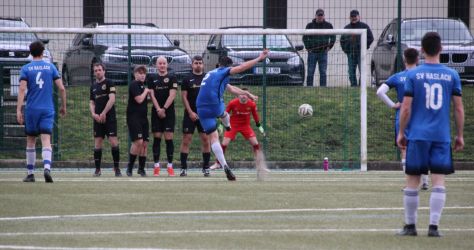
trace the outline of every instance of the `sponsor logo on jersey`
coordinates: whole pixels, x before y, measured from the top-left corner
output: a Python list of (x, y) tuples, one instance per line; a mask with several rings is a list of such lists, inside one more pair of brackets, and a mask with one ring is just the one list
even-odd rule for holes
[(102, 90), (106, 90), (107, 86), (104, 84), (103, 86), (102, 84), (102, 88), (101, 86)]

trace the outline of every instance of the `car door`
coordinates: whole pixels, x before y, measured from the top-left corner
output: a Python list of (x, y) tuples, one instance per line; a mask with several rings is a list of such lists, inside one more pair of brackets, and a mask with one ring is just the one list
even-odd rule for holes
[(205, 72), (208, 72), (214, 69), (218, 66), (219, 57), (220, 57), (223, 51), (221, 45), (221, 35), (212, 35), (209, 40), (205, 51), (203, 54), (203, 58), (205, 66)]
[[(78, 81), (79, 72), (78, 69), (79, 68), (78, 61), (78, 57), (80, 46), (81, 41), (84, 36), (84, 34), (77, 34), (73, 40), (70, 48), (66, 51), (64, 62), (63, 62), (67, 69), (67, 72), (69, 80), (69, 84), (79, 84)], [(63, 71), (65, 70), (63, 65)]]
[(375, 67), (379, 79), (387, 79), (393, 72), (393, 65), (395, 61), (397, 51), (396, 38), (397, 35), (396, 30), (396, 22), (391, 22), (386, 28), (382, 34), (373, 53)]

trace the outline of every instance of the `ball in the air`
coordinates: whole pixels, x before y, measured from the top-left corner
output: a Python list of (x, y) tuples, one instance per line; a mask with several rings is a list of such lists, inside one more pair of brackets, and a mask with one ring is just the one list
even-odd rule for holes
[(298, 115), (302, 118), (311, 117), (313, 114), (313, 109), (311, 105), (307, 104), (302, 104), (298, 109)]

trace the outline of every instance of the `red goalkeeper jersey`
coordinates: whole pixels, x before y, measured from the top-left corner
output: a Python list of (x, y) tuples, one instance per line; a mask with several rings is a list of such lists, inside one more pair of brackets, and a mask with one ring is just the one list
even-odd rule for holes
[(230, 115), (230, 122), (232, 128), (236, 128), (250, 126), (250, 115), (252, 114), (253, 118), (255, 122), (259, 122), (259, 117), (257, 112), (257, 108), (256, 104), (252, 100), (248, 100), (245, 104), (240, 103), (239, 99), (235, 98), (228, 103), (226, 110)]

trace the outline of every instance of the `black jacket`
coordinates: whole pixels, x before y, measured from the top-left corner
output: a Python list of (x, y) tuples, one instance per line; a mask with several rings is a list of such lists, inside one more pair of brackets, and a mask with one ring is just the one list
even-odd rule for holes
[[(335, 35), (303, 35), (303, 42), (306, 48), (310, 52), (320, 52), (330, 50), (334, 45), (336, 39)], [(316, 22), (316, 19), (312, 19), (314, 20), (306, 25), (306, 29), (334, 29), (331, 23), (324, 21), (320, 23)]]
[[(352, 53), (360, 53), (360, 36), (356, 35), (342, 35), (340, 41), (342, 50), (347, 54)], [(367, 29), (367, 49), (369, 49), (374, 39), (372, 32), (370, 28), (367, 24), (364, 23), (359, 21), (360, 22), (354, 23), (350, 23), (343, 28), (346, 29)]]

